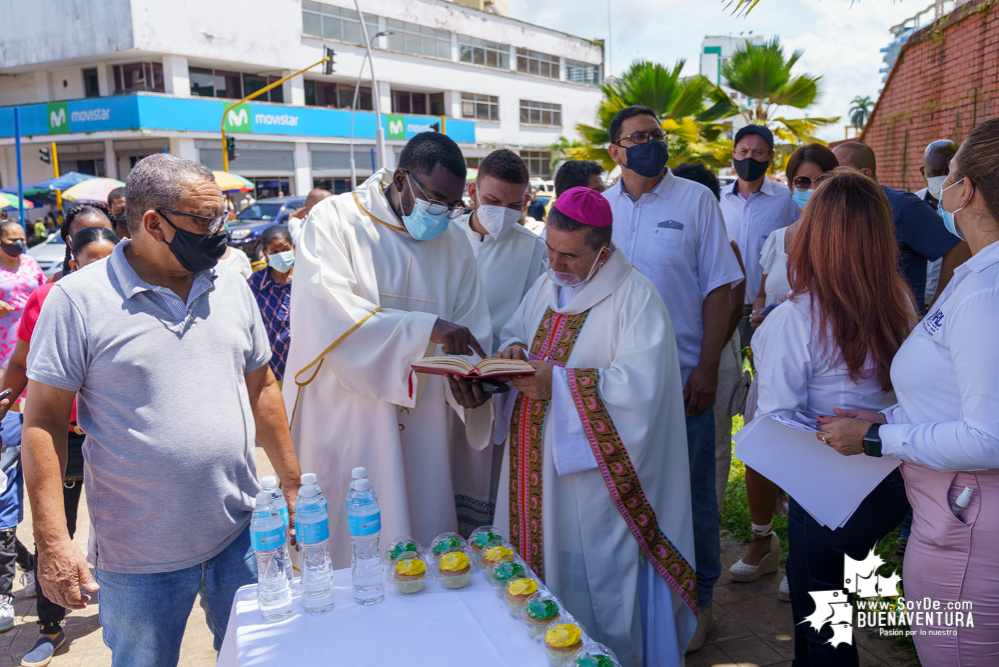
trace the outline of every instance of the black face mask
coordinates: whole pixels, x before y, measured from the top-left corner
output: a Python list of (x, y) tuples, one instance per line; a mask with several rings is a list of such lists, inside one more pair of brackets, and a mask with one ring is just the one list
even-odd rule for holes
[(627, 168), (646, 178), (653, 178), (662, 174), (668, 160), (668, 149), (665, 142), (661, 141), (650, 140), (645, 143), (626, 147)]
[(760, 162), (751, 158), (746, 158), (742, 160), (733, 160), (734, 169), (741, 180), (751, 182), (756, 180), (765, 175), (770, 163), (769, 161)]
[(225, 252), (228, 235), (225, 230), (212, 234), (196, 234), (177, 227), (166, 216), (161, 215), (175, 231), (174, 239), (166, 244), (184, 269), (192, 273), (206, 270), (215, 267), (219, 259)]
[(20, 240), (17, 240), (12, 243), (0, 243), (0, 248), (4, 253), (13, 258), (17, 258), (24, 252), (25, 248), (24, 241)]

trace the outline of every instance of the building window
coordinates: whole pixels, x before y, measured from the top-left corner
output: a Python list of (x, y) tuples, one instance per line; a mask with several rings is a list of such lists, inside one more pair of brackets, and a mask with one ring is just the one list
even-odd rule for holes
[(600, 78), (600, 66), (571, 60), (566, 60), (566, 80), (572, 82), (593, 85), (598, 85), (601, 83)]
[(388, 28), (391, 32), (388, 39), (390, 49), (416, 54), (448, 59), (451, 59), (451, 32), (404, 22), (388, 18)]
[(96, 68), (88, 68), (82, 70), (85, 97), (89, 98), (100, 97), (99, 86), (98, 73)]
[[(364, 44), (364, 37), (356, 10), (331, 6), (307, 0), (303, 0), (303, 32), (308, 35), (358, 44)], [(378, 18), (365, 13), (364, 18), (367, 27), (369, 38), (378, 32)]]
[(498, 100), (497, 96), (462, 93), (461, 99), (462, 103), (462, 117), (468, 119), (472, 119), (492, 121), (499, 121)]
[(191, 94), (197, 96), (239, 99), (243, 97), (242, 91), (241, 74), (237, 72), (196, 68), (189, 68), (189, 74), (191, 85)]
[(416, 114), (427, 115), (427, 95), (424, 93), (392, 90), (392, 112), (398, 114)]
[(478, 169), (480, 165), (483, 158), (477, 157), (465, 157), (466, 167), (469, 169)]
[(520, 100), (520, 124), (556, 126), (561, 127), (562, 123), (561, 118), (561, 105), (548, 103), (525, 100)]
[[(355, 87), (351, 84), (342, 84), (310, 80), (305, 80), (304, 84), (306, 105), (348, 109), (352, 106)], [(373, 110), (373, 102), (371, 94), (371, 88), (362, 86), (358, 93), (358, 109)]]
[(214, 86), (214, 78), (212, 70), (190, 67), (189, 74), (191, 92), (192, 96), (215, 97)]
[(558, 79), (559, 77), (559, 57), (520, 48), (517, 48), (517, 71), (523, 73)]
[(509, 46), (476, 38), (458, 35), (459, 51), (459, 61), (501, 69), (509, 70)]
[(537, 150), (521, 150), (520, 155), (527, 165), (531, 177), (539, 177), (546, 178), (550, 176), (549, 167), (551, 157), (549, 151)]
[[(274, 76), (264, 76), (247, 74), (243, 74), (242, 77), (244, 95), (248, 96), (272, 83), (278, 81), (280, 77)], [(280, 85), (253, 99), (260, 101), (267, 101), (280, 103), (284, 103), (283, 93), (283, 89)]]
[(115, 93), (118, 94), (137, 91), (150, 91), (165, 92), (162, 66), (160, 63), (140, 62), (112, 66), (115, 83)]

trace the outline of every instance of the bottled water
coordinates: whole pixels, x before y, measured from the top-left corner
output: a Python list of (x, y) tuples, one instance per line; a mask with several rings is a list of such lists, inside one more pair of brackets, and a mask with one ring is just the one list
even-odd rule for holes
[(308, 613), (320, 614), (333, 608), (334, 598), (328, 542), (329, 537), (328, 518), (325, 499), (316, 481), (316, 474), (307, 472), (301, 476), (302, 486), (299, 491), (295, 509), (296, 513), (296, 532), (302, 555), (302, 570), (301, 583), (303, 606)]
[(255, 508), (251, 521), (251, 539), (257, 563), (258, 575), (258, 599), (261, 615), (265, 622), (274, 622), (282, 620), (290, 616), (292, 611), (292, 593), (285, 571), (288, 561), (286, 545), (286, 533), (279, 513), (273, 505), (270, 491), (262, 490), (257, 495)]
[[(380, 512), (376, 495), (363, 468), (356, 468), (353, 475), (354, 479), (347, 496), (347, 510), (349, 529), (352, 540), (352, 559), (353, 581), (356, 603), (364, 605), (375, 604), (384, 600), (384, 583), (382, 577), (382, 566), (379, 545), (380, 523)], [(359, 471), (365, 475), (359, 478)]]
[[(273, 504), (275, 508), (279, 513), (282, 518), (286, 535), (287, 535), (290, 528), (288, 506), (283, 494), (279, 488), (277, 476), (273, 475), (268, 475), (261, 478), (261, 488), (271, 493)], [(287, 578), (291, 583), (294, 573), (289, 553), (286, 565)]]

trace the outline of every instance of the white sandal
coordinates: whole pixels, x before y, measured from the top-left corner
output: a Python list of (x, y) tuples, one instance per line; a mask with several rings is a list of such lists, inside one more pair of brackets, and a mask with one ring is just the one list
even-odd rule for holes
[(760, 560), (759, 564), (755, 566), (744, 563), (741, 559), (729, 568), (731, 580), (737, 582), (751, 582), (763, 575), (778, 572), (780, 551), (780, 542), (776, 533), (772, 533), (768, 536), (753, 537), (754, 542), (769, 538), (770, 542), (769, 552)]

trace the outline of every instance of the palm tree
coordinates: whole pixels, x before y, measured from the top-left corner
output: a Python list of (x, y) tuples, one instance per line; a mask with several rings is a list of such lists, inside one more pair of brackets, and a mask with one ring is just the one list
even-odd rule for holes
[(866, 121), (870, 114), (870, 111), (874, 103), (869, 96), (862, 97), (858, 95), (851, 102), (851, 106), (849, 111), (851, 124), (859, 130), (864, 127)]
[(737, 49), (732, 58), (723, 64), (721, 74), (729, 87), (749, 97), (748, 105), (740, 107), (740, 111), (746, 122), (764, 125), (770, 128), (778, 138), (793, 145), (820, 141), (813, 134), (818, 128), (837, 122), (840, 118), (803, 118), (791, 119), (775, 115), (782, 105), (804, 110), (817, 101), (821, 95), (821, 76), (806, 74), (792, 76), (791, 70), (804, 53), (798, 50), (786, 58), (778, 37), (761, 45), (747, 43)]
[(719, 165), (727, 163), (731, 149), (731, 142), (726, 141), (725, 132), (728, 126), (717, 121), (734, 115), (738, 109), (726, 93), (702, 75), (680, 77), (685, 61), (680, 59), (672, 69), (661, 64), (643, 60), (635, 60), (626, 72), (601, 86), (604, 97), (597, 110), (597, 126), (578, 124), (576, 128), (586, 143), (581, 146), (564, 146), (561, 150), (562, 154), (577, 159), (591, 159), (599, 162), (610, 171), (615, 166), (606, 149), (610, 139), (607, 129), (617, 111), (632, 105), (643, 105), (652, 109), (662, 121), (662, 128), (669, 133), (670, 165), (701, 159), (709, 164)]

